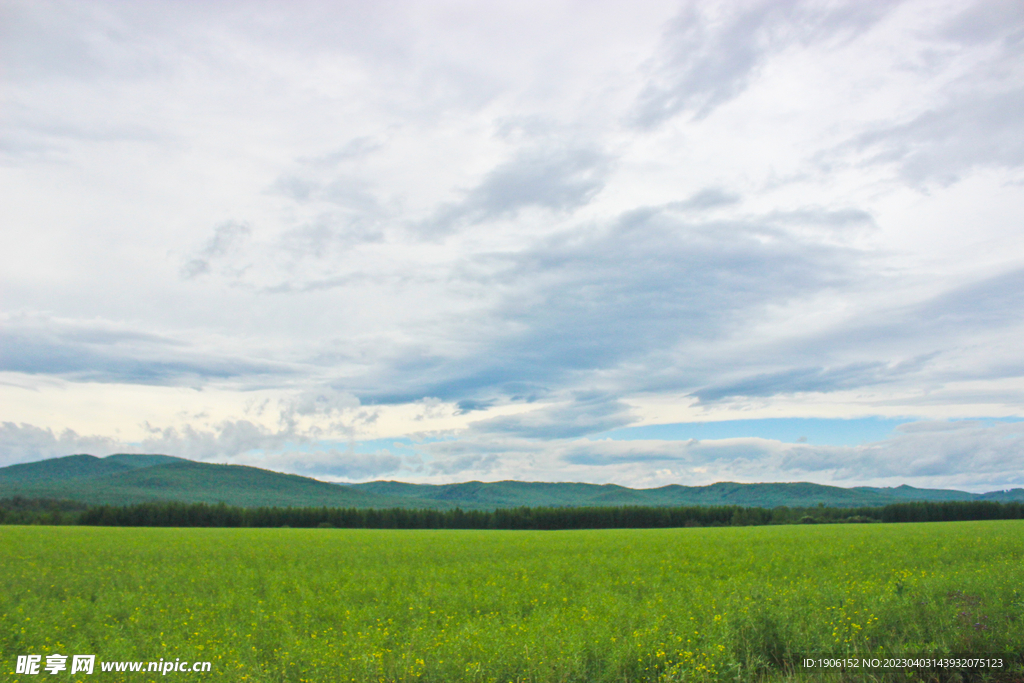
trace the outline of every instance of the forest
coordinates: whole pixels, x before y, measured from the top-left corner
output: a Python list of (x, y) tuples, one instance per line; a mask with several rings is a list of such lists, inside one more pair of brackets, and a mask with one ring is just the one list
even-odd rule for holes
[(552, 530), (581, 529), (662, 528), (740, 526), (823, 523), (873, 523), (970, 521), (1024, 518), (1024, 502), (938, 501), (898, 503), (875, 507), (845, 508), (821, 506), (806, 508), (789, 507), (701, 506), (665, 507), (639, 506), (574, 507), (523, 507), (491, 510), (381, 509), (326, 507), (246, 507), (201, 503), (159, 502), (120, 506), (83, 504), (71, 501), (14, 497), (0, 500), (0, 524), (33, 524), (142, 527), (285, 527), (308, 528)]

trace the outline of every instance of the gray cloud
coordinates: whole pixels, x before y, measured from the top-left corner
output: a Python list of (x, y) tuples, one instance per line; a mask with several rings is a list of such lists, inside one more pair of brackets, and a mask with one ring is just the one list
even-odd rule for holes
[(740, 196), (726, 191), (720, 188), (708, 187), (695, 193), (685, 200), (670, 204), (669, 208), (680, 211), (689, 211), (698, 212), (710, 209), (733, 205), (740, 201)]
[(199, 461), (220, 460), (259, 450), (280, 450), (289, 445), (306, 441), (303, 435), (291, 430), (274, 431), (248, 420), (226, 420), (207, 428), (187, 425), (181, 427), (156, 427), (147, 425), (149, 434), (139, 445), (134, 446), (133, 452), (164, 453)]
[(874, 218), (869, 212), (859, 209), (848, 208), (844, 209), (827, 209), (819, 207), (810, 207), (796, 210), (771, 212), (765, 216), (765, 220), (771, 223), (794, 226), (809, 226), (842, 229), (853, 227), (876, 226)]
[[(112, 107), (97, 103), (103, 99), (103, 87), (89, 92), (75, 87), (82, 83), (141, 82), (147, 79), (159, 79), (168, 73), (169, 61), (162, 49), (166, 44), (165, 24), (145, 22), (146, 11), (130, 18), (122, 13), (80, 4), (46, 0), (35, 3), (7, 2), (0, 11), (0, 38), (5, 96), (4, 120), (0, 130), (0, 151), (10, 163), (53, 162), (75, 163), (73, 152), (82, 143), (99, 147), (117, 143), (173, 144), (174, 136), (154, 122), (141, 119), (132, 120)], [(53, 93), (60, 99), (74, 92), (75, 104), (46, 110), (38, 106), (37, 88)]]
[(375, 195), (373, 185), (366, 180), (365, 161), (385, 145), (366, 136), (361, 136), (351, 140), (339, 149), (316, 157), (298, 159), (293, 170), (280, 176), (270, 187), (268, 191), (273, 194), (280, 194), (301, 204), (312, 202), (326, 203), (355, 214), (374, 216), (382, 214), (383, 210)]
[(319, 415), (333, 415), (349, 409), (358, 408), (360, 404), (357, 398), (346, 392), (336, 390), (330, 387), (324, 387), (305, 390), (289, 400), (285, 414), (302, 416)]
[(211, 272), (212, 263), (236, 251), (250, 238), (252, 231), (250, 226), (244, 223), (229, 221), (217, 226), (204, 246), (200, 249), (181, 266), (181, 276), (186, 279), (191, 279)]
[(76, 321), (58, 320), (41, 316), (9, 317), (0, 333), (0, 370), (6, 371), (60, 376), (78, 381), (119, 382), (138, 384), (170, 384), (228, 378), (293, 374), (295, 370), (283, 364), (242, 358), (234, 355), (207, 352), (170, 337), (140, 332), (97, 321)]
[(457, 402), (457, 409), (460, 414), (482, 410), (484, 410), (494, 405), (495, 401), (491, 400), (485, 401), (469, 399), (464, 399)]
[(425, 234), (444, 234), (463, 224), (473, 224), (514, 217), (525, 208), (537, 208), (560, 212), (573, 210), (590, 202), (603, 187), (610, 167), (610, 160), (607, 155), (594, 149), (569, 147), (565, 148), (526, 150), (487, 173), (477, 186), (468, 191), (460, 203), (446, 206), (422, 228)]
[[(907, 123), (879, 128), (859, 135), (852, 143), (853, 147), (868, 155), (867, 163), (893, 164), (907, 181), (917, 184), (932, 180), (945, 184), (953, 183), (973, 169), (980, 167), (1000, 167), (1017, 168), (1024, 164), (1024, 132), (1020, 124), (1020, 111), (1024, 109), (1024, 88), (1019, 88), (994, 94), (980, 91), (957, 93), (954, 100), (920, 115)], [(1016, 58), (1024, 60), (1024, 50), (1020, 50)]]
[(867, 127), (839, 149), (820, 155), (825, 161), (855, 150), (867, 164), (884, 164), (893, 166), (904, 180), (917, 186), (931, 181), (947, 186), (977, 168), (1019, 168), (1024, 162), (1024, 134), (1021, 130), (1019, 113), (1024, 105), (1020, 65), (1024, 59), (1024, 7), (1011, 0), (982, 0), (971, 5), (944, 23), (935, 34), (927, 34), (928, 47), (922, 49), (918, 58), (932, 69), (948, 68), (955, 75), (957, 61), (966, 58), (976, 60), (969, 72), (951, 79), (942, 86), (935, 101), (908, 120), (886, 120)]
[(1024, 6), (1014, 0), (980, 0), (967, 7), (954, 17), (950, 19), (942, 32), (943, 37), (967, 45), (983, 44), (997, 41), (1009, 43), (1020, 42), (1024, 37)]
[[(392, 217), (392, 211), (382, 204), (374, 184), (367, 181), (363, 162), (385, 145), (367, 136), (359, 136), (336, 150), (316, 157), (298, 159), (292, 170), (279, 176), (266, 191), (268, 195), (285, 198), (294, 204), (288, 208), (290, 226), (260, 248), (273, 261), (280, 262), (286, 253), (295, 263), (307, 258), (329, 261), (336, 259), (357, 246), (381, 242), (385, 239), (384, 225)], [(288, 281), (271, 287), (276, 292), (310, 291), (305, 283)], [(198, 262), (206, 267), (206, 258)]]
[[(911, 349), (919, 350), (914, 357), (924, 363), (942, 353), (949, 353), (966, 344), (974, 344), (992, 334), (1005, 334), (1019, 328), (1024, 322), (1024, 269), (1020, 268), (950, 288), (910, 305), (873, 310), (843, 324), (838, 324), (824, 333), (809, 334), (794, 342), (788, 353), (794, 356), (818, 355), (825, 348), (838, 354), (854, 351), (868, 351), (889, 356)], [(989, 364), (1000, 367), (1005, 376), (1013, 376), (1014, 360), (995, 353), (979, 360), (981, 364), (948, 373), (949, 378), (965, 378)], [(907, 361), (902, 365), (891, 365), (888, 361), (878, 378), (914, 368), (916, 361)]]
[(6, 124), (0, 134), (0, 152), (5, 156), (7, 161), (16, 164), (32, 161), (66, 161), (70, 152), (75, 145), (81, 143), (100, 145), (107, 143), (167, 143), (166, 138), (156, 131), (137, 124), (120, 124), (108, 121), (101, 121), (89, 123), (57, 121), (43, 122), (31, 119), (31, 111), (16, 111), (8, 114)]
[(469, 434), (506, 434), (519, 437), (563, 439), (601, 432), (627, 425), (635, 419), (629, 406), (609, 396), (596, 392), (578, 392), (569, 403), (542, 408), (525, 413), (486, 419), (471, 423)]
[[(708, 405), (738, 397), (763, 398), (805, 392), (826, 393), (864, 388), (880, 394), (890, 390), (915, 393), (915, 398), (881, 399), (876, 405), (906, 405), (909, 413), (924, 406), (975, 403), (1016, 405), (1018, 392), (1010, 387), (954, 388), (949, 383), (968, 381), (972, 382), (1024, 376), (1024, 366), (1013, 349), (1024, 323), (1020, 312), (1024, 307), (1024, 271), (1016, 270), (952, 288), (913, 304), (890, 308), (875, 308), (835, 322), (821, 331), (802, 331), (792, 324), (783, 337), (763, 344), (746, 344), (727, 339), (712, 347), (690, 345), (690, 361), (672, 361), (644, 374), (646, 381), (637, 384), (624, 377), (618, 381), (634, 390), (651, 391), (688, 387), (689, 395)], [(989, 353), (978, 357), (973, 351), (978, 348), (989, 348)]]
[(901, 317), (923, 332), (941, 332), (948, 333), (954, 331), (1020, 325), (1024, 320), (1024, 268), (1018, 268), (949, 290), (915, 306), (901, 312)]
[(1024, 481), (1020, 468), (1024, 460), (1024, 428), (1018, 423), (990, 425), (982, 423), (970, 423), (964, 428), (949, 430), (928, 429), (908, 431), (891, 439), (863, 447), (828, 450), (809, 448), (791, 448), (780, 460), (780, 466), (806, 472), (829, 472), (841, 480), (855, 480), (869, 473), (876, 478), (894, 481), (930, 481), (945, 485), (953, 481), (971, 482), (975, 487), (994, 488), (1018, 486)]
[(737, 381), (706, 387), (691, 393), (703, 403), (739, 396), (752, 397), (762, 397), (801, 392), (821, 392), (826, 393), (848, 389), (863, 388), (899, 379), (904, 379), (909, 375), (920, 370), (927, 358), (918, 358), (898, 363), (868, 362), (853, 363), (833, 368), (816, 367), (808, 368), (794, 368), (772, 373), (760, 374)]
[(429, 463), (428, 468), (429, 474), (458, 478), (467, 472), (482, 473), (488, 473), (501, 463), (497, 454), (468, 453), (461, 455), (448, 457)]
[(303, 476), (339, 478), (352, 481), (372, 479), (395, 473), (405, 466), (405, 460), (385, 450), (373, 453), (332, 450), (323, 451), (303, 452), (297, 451), (288, 451), (267, 456), (259, 456), (251, 458), (236, 458), (232, 461), (239, 464), (245, 463)]
[(379, 242), (385, 237), (378, 219), (365, 215), (355, 215), (337, 212), (323, 214), (315, 220), (289, 230), (282, 235), (280, 242), (285, 250), (296, 257), (312, 257), (320, 259), (351, 248), (356, 245)]
[[(581, 229), (550, 238), (518, 253), (493, 254), (464, 267), (460, 275), (467, 283), (500, 296), (478, 324), (481, 331), (499, 333), (486, 339), (482, 352), (452, 360), (442, 357), (417, 357), (414, 365), (398, 365), (400, 372), (386, 378), (384, 385), (409, 387), (407, 392), (395, 392), (393, 400), (426, 395), (457, 400), (501, 395), (540, 396), (583, 381), (587, 373), (599, 369), (608, 371), (627, 361), (646, 368), (651, 355), (670, 351), (684, 343), (714, 343), (746, 323), (767, 303), (781, 304), (857, 280), (860, 254), (854, 250), (826, 245), (796, 237), (777, 225), (753, 220), (694, 222), (665, 207), (631, 211), (611, 225), (600, 229)], [(361, 397), (380, 401), (384, 396), (360, 393)], [(411, 376), (419, 382), (409, 386)]]
[[(274, 406), (268, 401), (254, 412), (261, 416), (267, 409), (276, 422), (276, 428), (247, 419), (223, 420), (206, 425), (157, 426), (145, 424), (147, 434), (139, 443), (127, 445), (131, 452), (165, 453), (200, 461), (223, 461), (274, 468), (291, 473), (352, 477), (363, 476), (352, 473), (370, 468), (373, 455), (339, 451), (334, 448), (322, 448), (325, 434), (347, 434), (350, 444), (354, 426), (365, 426), (374, 422), (378, 415), (372, 410), (360, 410), (358, 400), (346, 393), (326, 387), (301, 392), (280, 400)], [(396, 461), (394, 456), (381, 451), (377, 467), (386, 468)], [(321, 417), (330, 421), (302, 425), (300, 418)], [(309, 448), (319, 444), (321, 448)]]
[(337, 149), (318, 156), (300, 158), (299, 162), (309, 168), (322, 170), (327, 169), (334, 169), (343, 164), (364, 159), (373, 153), (383, 148), (384, 144), (370, 136), (363, 135), (355, 137)]
[[(693, 391), (691, 395), (703, 402), (713, 402), (738, 396), (765, 397), (802, 392), (830, 392), (892, 384), (936, 388), (949, 381), (1024, 376), (1024, 368), (1013, 355), (994, 352), (967, 365), (956, 359), (961, 350), (995, 338), (1012, 339), (1012, 333), (1024, 326), (1024, 269), (1018, 269), (954, 287), (907, 306), (877, 309), (829, 327), (828, 331), (794, 335), (789, 341), (769, 346), (742, 359), (731, 359), (733, 367), (708, 367), (709, 374), (723, 379)], [(1013, 397), (992, 390), (986, 401), (1015, 403)], [(844, 362), (840, 360), (867, 354), (883, 360)], [(773, 370), (744, 372), (744, 368), (757, 368), (767, 363)], [(807, 366), (806, 359), (819, 359), (827, 364)]]
[[(151, 12), (159, 14), (168, 9), (153, 4), (146, 13), (106, 11), (93, 6), (49, 0), (32, 3), (5, 3), (0, 28), (6, 76), (17, 81), (47, 81), (52, 85), (61, 81), (103, 79), (113, 76), (135, 79), (151, 77), (164, 71), (168, 64), (160, 50), (168, 36), (165, 30), (175, 24), (151, 20)], [(179, 21), (185, 15), (178, 14)]]
[(65, 429), (59, 432), (23, 423), (3, 422), (0, 426), (0, 466), (4, 466), (73, 454), (87, 453), (92, 454), (107, 455), (119, 452), (122, 445), (117, 440), (101, 436), (83, 436), (70, 429)]
[(763, 0), (753, 3), (718, 5), (690, 2), (666, 32), (655, 64), (653, 77), (640, 94), (631, 121), (642, 128), (650, 128), (685, 112), (698, 119), (706, 118), (714, 109), (743, 92), (770, 55), (795, 43), (806, 44), (838, 38), (850, 38), (868, 29), (895, 7), (898, 2), (842, 2), (825, 5), (797, 0)]

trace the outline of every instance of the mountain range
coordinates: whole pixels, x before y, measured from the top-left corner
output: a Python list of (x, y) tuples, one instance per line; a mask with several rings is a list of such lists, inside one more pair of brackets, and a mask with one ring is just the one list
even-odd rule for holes
[(327, 483), (315, 479), (246, 466), (203, 463), (172, 456), (153, 454), (119, 454), (103, 457), (82, 454), (0, 467), (0, 498), (21, 497), (73, 500), (91, 504), (129, 504), (164, 501), (220, 503), (242, 506), (315, 506), (368, 508), (494, 509), (527, 506), (664, 506), (717, 505), (810, 507), (821, 504), (834, 507), (879, 506), (899, 502), (922, 501), (1024, 501), (1024, 488), (978, 494), (948, 489), (920, 489), (905, 485), (893, 488), (861, 487), (845, 488), (809, 483), (742, 483), (722, 482), (704, 486), (671, 485), (648, 489), (634, 489), (612, 484), (562, 483), (508, 481), (432, 485), (385, 481), (350, 484)]

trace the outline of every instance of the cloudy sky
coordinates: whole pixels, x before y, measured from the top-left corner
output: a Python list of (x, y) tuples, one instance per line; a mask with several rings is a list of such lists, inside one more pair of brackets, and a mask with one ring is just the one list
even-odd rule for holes
[(1024, 485), (1024, 5), (1017, 0), (895, 2), (767, 0), (717, 2), (564, 0), (500, 2), (208, 2), (1, 0), (0, 5), (0, 426), (0, 465), (77, 453), (158, 452), (207, 461), (249, 464), (336, 481), (391, 479), (422, 482), (515, 479), (612, 483), (641, 487), (731, 480), (957, 487), (975, 492)]

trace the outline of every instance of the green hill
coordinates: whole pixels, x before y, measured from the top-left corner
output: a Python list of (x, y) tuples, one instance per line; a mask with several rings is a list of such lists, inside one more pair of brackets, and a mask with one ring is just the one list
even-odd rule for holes
[(173, 456), (154, 454), (114, 454), (101, 459), (107, 462), (111, 462), (123, 465), (128, 468), (133, 469), (148, 467), (155, 465), (166, 464), (177, 462), (193, 462), (186, 459)]
[(902, 501), (949, 501), (976, 500), (978, 495), (956, 490), (928, 489), (920, 489), (904, 485), (898, 487), (890, 488), (856, 487), (850, 490), (856, 491), (873, 492)]
[(856, 487), (850, 489), (804, 482), (794, 483), (761, 483), (751, 484), (724, 482), (694, 487), (671, 485), (650, 489), (633, 489), (612, 484), (556, 483), (508, 481), (486, 483), (477, 481), (444, 485), (419, 485), (389, 480), (347, 485), (354, 489), (376, 494), (428, 502), (456, 504), (464, 509), (492, 509), (502, 507), (537, 506), (612, 506), (639, 505), (647, 506), (736, 505), (754, 507), (807, 507), (821, 505), (836, 507), (880, 506), (896, 502), (958, 500), (1024, 500), (1024, 489), (978, 494), (952, 490), (919, 489), (905, 485), (895, 488)]
[(1016, 488), (1014, 489), (989, 492), (983, 494), (979, 494), (973, 499), (978, 500), (983, 500), (997, 502), (1024, 502), (1024, 489)]
[(671, 485), (649, 489), (635, 489), (609, 484), (503, 481), (486, 483), (477, 481), (443, 485), (426, 485), (387, 481), (340, 485), (248, 466), (201, 463), (167, 455), (147, 454), (118, 454), (102, 458), (81, 454), (0, 468), (0, 499), (13, 497), (63, 499), (95, 504), (128, 504), (162, 501), (222, 503), (240, 506), (312, 506), (378, 508), (389, 507), (480, 510), (517, 507), (644, 506), (695, 506), (808, 507), (822, 505), (833, 507), (880, 506), (895, 502), (961, 500), (1024, 501), (1024, 489), (975, 494), (953, 490), (919, 489), (907, 485), (894, 488), (856, 487), (850, 489), (804, 482), (750, 484), (722, 482), (706, 486)]
[(120, 454), (101, 459), (85, 454), (0, 468), (0, 499), (16, 496), (73, 500), (96, 504), (128, 504), (157, 501), (203, 502), (247, 506), (289, 506), (390, 507), (401, 505), (401, 501), (295, 475), (290, 475), (247, 466), (200, 463), (169, 456)]
[(13, 465), (0, 469), (0, 484), (58, 481), (62, 479), (74, 479), (107, 475), (123, 471), (128, 468), (125, 464), (105, 458), (100, 458), (90, 455), (81, 454), (31, 463)]
[(398, 482), (373, 482), (349, 485), (353, 488), (381, 495), (403, 496), (425, 501), (440, 501), (456, 503), (465, 508), (485, 508), (531, 506), (614, 506), (635, 505), (658, 506), (710, 505), (777, 506), (811, 506), (819, 504), (847, 507), (869, 505), (881, 505), (896, 501), (894, 497), (872, 491), (859, 491), (807, 483), (782, 483), (760, 484), (718, 483), (709, 486), (693, 487), (674, 485), (650, 489), (633, 489), (612, 484), (556, 483), (506, 481), (488, 483), (474, 482), (445, 485), (417, 485)]

